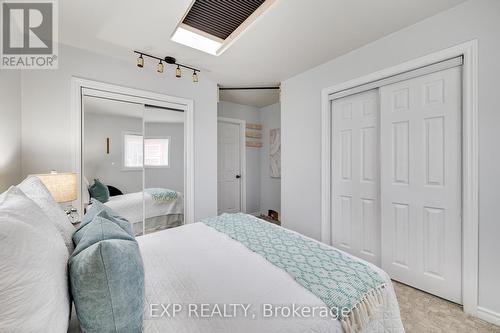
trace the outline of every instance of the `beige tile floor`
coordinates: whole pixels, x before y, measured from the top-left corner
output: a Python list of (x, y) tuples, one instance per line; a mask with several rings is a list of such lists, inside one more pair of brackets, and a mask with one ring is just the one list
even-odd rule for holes
[(394, 281), (394, 286), (400, 307), (403, 324), (407, 333), (463, 333), (487, 333), (500, 332), (500, 327), (486, 322), (480, 319), (469, 316), (463, 313), (461, 306), (405, 285)]

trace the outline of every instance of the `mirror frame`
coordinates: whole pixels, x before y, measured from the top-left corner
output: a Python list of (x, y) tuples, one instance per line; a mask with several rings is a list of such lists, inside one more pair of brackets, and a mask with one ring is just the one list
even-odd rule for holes
[(73, 169), (77, 174), (77, 183), (78, 197), (76, 203), (80, 216), (83, 216), (83, 203), (81, 198), (83, 161), (82, 155), (83, 151), (82, 147), (83, 141), (83, 96), (91, 96), (133, 102), (141, 104), (147, 104), (162, 107), (180, 109), (185, 112), (184, 133), (184, 219), (184, 224), (193, 223), (194, 219), (194, 121), (193, 113), (194, 111), (194, 104), (193, 100), (171, 96), (164, 94), (112, 84), (76, 77), (72, 77), (72, 99), (71, 110), (75, 139), (73, 147), (74, 155)]

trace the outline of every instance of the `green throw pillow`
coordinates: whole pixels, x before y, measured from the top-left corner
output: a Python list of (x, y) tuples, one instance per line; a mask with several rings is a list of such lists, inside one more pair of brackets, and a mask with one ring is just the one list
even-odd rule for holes
[(128, 220), (122, 217), (110, 208), (102, 203), (95, 199), (91, 199), (91, 205), (87, 208), (87, 212), (83, 217), (81, 223), (79, 227), (73, 234), (72, 239), (75, 246), (77, 246), (80, 240), (87, 231), (87, 227), (97, 215), (105, 218), (117, 224), (118, 225), (131, 236), (134, 236), (133, 231), (132, 233), (131, 225)]
[(94, 198), (98, 200), (103, 203), (107, 202), (109, 199), (109, 190), (107, 186), (102, 183), (101, 183), (99, 179), (94, 179), (94, 184), (92, 184), (89, 188), (89, 190), (91, 198)]
[(124, 230), (116, 223), (98, 215), (86, 226), (85, 231), (68, 262), (71, 292), (82, 331), (88, 333), (116, 332), (125, 333), (140, 333), (143, 329), (143, 315), (145, 298), (144, 283), (144, 267), (138, 244), (135, 239)]

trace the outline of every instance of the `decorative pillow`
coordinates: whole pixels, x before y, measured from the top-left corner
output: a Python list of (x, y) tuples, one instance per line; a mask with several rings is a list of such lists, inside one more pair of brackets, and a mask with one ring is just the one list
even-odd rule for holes
[(70, 312), (70, 303), (68, 291), (67, 261), (69, 255), (60, 234), (40, 208), (21, 191), (15, 187), (11, 187), (8, 191), (0, 195), (0, 332), (51, 332), (60, 333), (67, 332)]
[(70, 222), (66, 214), (59, 205), (53, 198), (48, 190), (38, 177), (34, 176), (30, 176), (17, 186), (25, 195), (36, 203), (49, 219), (52, 224), (56, 227), (63, 239), (70, 254), (72, 253), (74, 248), (72, 240), (72, 236), (75, 230), (74, 226)]
[(121, 195), (123, 195), (123, 192), (119, 189), (113, 186), (109, 185), (107, 185), (110, 195), (110, 197)]
[(95, 179), (93, 184), (89, 187), (89, 190), (91, 198), (94, 198), (98, 200), (103, 203), (107, 202), (109, 199), (109, 191), (107, 187), (107, 186), (100, 182), (99, 179)]
[(87, 333), (110, 332), (142, 332), (144, 303), (144, 268), (138, 245), (134, 237), (130, 235), (117, 224), (101, 216), (96, 216), (86, 229), (68, 262), (71, 289), (76, 311), (82, 331)]
[[(73, 237), (73, 242), (75, 246), (78, 244), (81, 238), (86, 231), (86, 228), (96, 216), (100, 215), (111, 221), (115, 223), (119, 226), (131, 236), (134, 236), (129, 222), (124, 218), (120, 216), (110, 208), (95, 199), (91, 199), (91, 206), (88, 207), (87, 213), (83, 216), (82, 221), (79, 228), (74, 232)], [(104, 211), (107, 215), (101, 215)]]

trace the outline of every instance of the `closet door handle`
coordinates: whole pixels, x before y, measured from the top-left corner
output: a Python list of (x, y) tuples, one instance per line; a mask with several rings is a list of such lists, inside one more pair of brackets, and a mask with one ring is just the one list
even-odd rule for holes
[(239, 179), (241, 178), (241, 175), (236, 175), (236, 178)]

